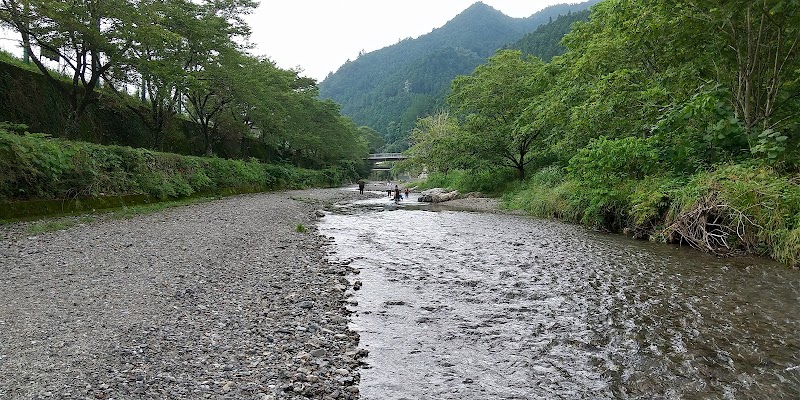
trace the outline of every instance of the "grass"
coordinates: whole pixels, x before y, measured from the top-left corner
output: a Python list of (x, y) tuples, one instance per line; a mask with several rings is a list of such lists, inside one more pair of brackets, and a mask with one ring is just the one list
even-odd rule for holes
[(110, 216), (115, 219), (129, 219), (137, 216), (157, 213), (170, 208), (203, 203), (221, 198), (221, 197), (202, 197), (198, 198), (189, 198), (163, 202), (124, 207), (110, 211)]
[(77, 225), (77, 222), (64, 219), (57, 220), (38, 222), (28, 227), (27, 231), (29, 234), (36, 235), (44, 233), (53, 232), (69, 229), (71, 227)]
[[(201, 198), (193, 198), (118, 208), (106, 210), (100, 210), (93, 213), (76, 216), (56, 217), (32, 222), (26, 229), (26, 234), (35, 235), (66, 230), (75, 226), (92, 223), (100, 219), (113, 219), (117, 220), (133, 218), (137, 216), (147, 215), (157, 213), (165, 210), (171, 208), (202, 203), (218, 199), (218, 197), (205, 197)], [(1, 220), (0, 225), (9, 225), (20, 221), (8, 220)]]

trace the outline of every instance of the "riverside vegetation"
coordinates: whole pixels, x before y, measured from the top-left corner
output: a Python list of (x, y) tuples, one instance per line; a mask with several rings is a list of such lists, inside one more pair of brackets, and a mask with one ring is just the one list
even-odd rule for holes
[(371, 133), (341, 115), (337, 103), (319, 99), (316, 80), (302, 76), (302, 71), (279, 69), (271, 59), (249, 52), (250, 27), (243, 20), (258, 4), (250, 0), (145, 2), (120, 1), (75, 3), (63, 7), (50, 1), (1, 1), (0, 26), (16, 32), (24, 52), (24, 60), (0, 52), (0, 202), (4, 202), (0, 219), (47, 212), (48, 202), (63, 204), (81, 202), (89, 209), (191, 196), (338, 185), (365, 175)]
[(152, 201), (186, 197), (199, 193), (220, 194), (226, 191), (236, 192), (259, 191), (313, 187), (334, 186), (353, 175), (353, 171), (335, 167), (314, 170), (285, 165), (266, 164), (253, 160), (233, 160), (172, 154), (120, 146), (108, 146), (50, 138), (41, 134), (16, 135), (0, 129), (0, 168), (3, 172), (0, 182), (0, 201), (6, 202), (7, 210), (13, 214), (2, 217), (22, 216), (36, 213), (41, 210), (27, 210), (19, 200), (44, 199), (66, 200), (141, 195)]
[(546, 62), (513, 50), (499, 51), (470, 75), (454, 79), (446, 108), (417, 122), (404, 170), (428, 170), (428, 186), (444, 186), (466, 191), (480, 191), (501, 195), (505, 206), (538, 216), (558, 218), (654, 241), (686, 244), (717, 255), (748, 254), (768, 256), (792, 266), (800, 266), (800, 30), (800, 5), (795, 1), (772, 0), (726, 2), (639, 0), (607, 0), (594, 6), (587, 22), (576, 22), (562, 41), (567, 52)]

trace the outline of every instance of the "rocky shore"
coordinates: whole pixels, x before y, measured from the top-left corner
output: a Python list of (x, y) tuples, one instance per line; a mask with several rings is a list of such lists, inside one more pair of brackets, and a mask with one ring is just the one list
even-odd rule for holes
[(33, 236), (25, 233), (25, 224), (0, 225), (0, 398), (5, 399), (353, 399), (358, 398), (359, 365), (366, 352), (358, 350), (358, 335), (347, 328), (348, 265), (331, 264), (324, 259), (326, 240), (315, 233), (314, 222), (324, 204), (371, 195), (333, 189), (237, 196), (123, 220), (103, 219), (61, 231)]

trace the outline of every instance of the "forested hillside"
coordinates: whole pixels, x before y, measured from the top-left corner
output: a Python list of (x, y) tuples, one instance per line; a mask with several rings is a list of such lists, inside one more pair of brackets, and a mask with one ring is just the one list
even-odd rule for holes
[(538, 57), (546, 62), (550, 62), (553, 57), (564, 54), (568, 49), (560, 42), (563, 38), (570, 30), (573, 23), (580, 21), (587, 21), (589, 17), (589, 9), (582, 11), (561, 15), (557, 18), (544, 25), (539, 26), (535, 31), (527, 34), (517, 41), (505, 47), (507, 49), (513, 49), (520, 50), (525, 55), (532, 55)]
[(500, 51), (470, 74), (454, 79), (445, 110), (420, 120), (413, 133), (407, 168), (434, 173), (433, 183), (468, 190), (503, 192), (507, 205), (539, 216), (560, 218), (651, 240), (687, 244), (715, 254), (763, 254), (793, 265), (800, 264), (800, 3), (786, 0), (712, 2), (649, 0), (607, 0), (593, 7), (588, 21), (575, 23), (563, 41), (568, 51), (546, 62), (513, 49)]
[(487, 5), (479, 2), (474, 4), (443, 26), (415, 39), (408, 38), (394, 45), (362, 55), (357, 59), (346, 63), (320, 83), (320, 97), (334, 100), (342, 106), (342, 113), (353, 119), (359, 125), (368, 126), (381, 134), (387, 143), (386, 151), (399, 151), (407, 148), (407, 138), (417, 119), (445, 105), (444, 99), (453, 78), (459, 75), (468, 74), (498, 49), (521, 38), (525, 34), (559, 16), (586, 9), (600, 0), (571, 5), (566, 4), (551, 6), (527, 18), (516, 19), (507, 16)]

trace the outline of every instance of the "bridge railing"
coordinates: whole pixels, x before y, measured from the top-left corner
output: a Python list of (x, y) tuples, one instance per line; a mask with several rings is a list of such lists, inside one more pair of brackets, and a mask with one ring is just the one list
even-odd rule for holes
[(399, 160), (406, 159), (407, 157), (401, 153), (374, 153), (369, 155), (368, 159), (371, 160)]

